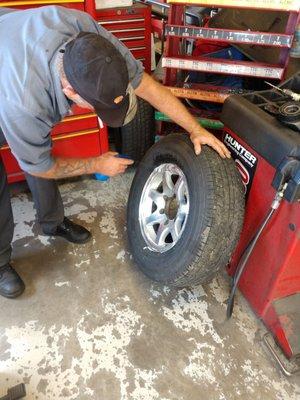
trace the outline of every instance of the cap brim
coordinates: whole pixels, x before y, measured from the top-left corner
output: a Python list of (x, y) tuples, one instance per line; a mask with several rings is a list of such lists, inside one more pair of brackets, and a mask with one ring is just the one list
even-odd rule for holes
[(126, 96), (121, 105), (117, 108), (105, 108), (100, 104), (94, 105), (94, 108), (97, 114), (102, 121), (106, 124), (111, 127), (120, 127), (124, 125), (124, 121), (129, 107), (129, 96)]
[(127, 95), (122, 102), (117, 108), (105, 108), (99, 103), (94, 106), (96, 112), (100, 119), (109, 126), (114, 127), (120, 127), (125, 125), (131, 122), (134, 118), (136, 114), (137, 108), (137, 99), (134, 90), (129, 83), (127, 90)]

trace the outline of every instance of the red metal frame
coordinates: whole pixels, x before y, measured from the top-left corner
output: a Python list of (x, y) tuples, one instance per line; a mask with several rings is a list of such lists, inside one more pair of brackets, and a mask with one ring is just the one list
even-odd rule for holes
[(164, 33), (166, 22), (164, 19), (153, 16), (151, 18), (151, 27), (152, 33), (154, 33), (159, 39), (164, 40)]
[[(290, 13), (286, 27), (286, 33), (290, 35), (294, 35), (297, 26), (300, 21), (300, 12), (297, 13), (293, 12), (294, 13)], [(290, 57), (289, 55), (290, 49), (281, 49), (281, 51), (279, 57), (279, 64), (283, 65), (284, 68), (283, 81), (286, 77), (286, 73)]]
[[(183, 19), (184, 15), (184, 6), (177, 6), (171, 5), (169, 9), (168, 24), (183, 25), (184, 21)], [(165, 49), (165, 55), (169, 57), (179, 55), (179, 49), (180, 39), (175, 37), (167, 37)], [(165, 68), (165, 74), (164, 83), (168, 86), (174, 86), (176, 82), (177, 71), (175, 69), (171, 69)]]

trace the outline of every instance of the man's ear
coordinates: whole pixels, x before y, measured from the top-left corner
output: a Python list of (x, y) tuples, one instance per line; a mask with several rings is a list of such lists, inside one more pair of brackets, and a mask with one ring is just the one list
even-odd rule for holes
[(62, 88), (62, 89), (66, 97), (67, 97), (71, 99), (78, 94), (77, 93), (74, 89), (73, 89), (71, 85), (68, 85)]

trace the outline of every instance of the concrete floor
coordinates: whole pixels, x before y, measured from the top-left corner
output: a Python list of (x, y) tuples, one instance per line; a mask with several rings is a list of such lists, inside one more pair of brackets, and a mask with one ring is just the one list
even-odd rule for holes
[(104, 183), (87, 179), (61, 185), (67, 215), (84, 224), (93, 231), (93, 240), (86, 245), (78, 246), (70, 244), (61, 239), (50, 239), (41, 235), (35, 221), (34, 206), (26, 193), (13, 197), (15, 228), (13, 264), (25, 280), (27, 287), (26, 293), (17, 300), (0, 299), (1, 314), (0, 339), (0, 397), (5, 394), (8, 387), (24, 381), (27, 388), (27, 399), (134, 400), (179, 400), (284, 399), (293, 400), (300, 399), (300, 376), (287, 380), (278, 370), (260, 340), (265, 330), (252, 313), (243, 298), (239, 295), (232, 322), (225, 322), (225, 303), (228, 291), (228, 278), (222, 273), (209, 285), (192, 290), (176, 290), (153, 283), (140, 273), (132, 261), (126, 246), (125, 204), (133, 173)]

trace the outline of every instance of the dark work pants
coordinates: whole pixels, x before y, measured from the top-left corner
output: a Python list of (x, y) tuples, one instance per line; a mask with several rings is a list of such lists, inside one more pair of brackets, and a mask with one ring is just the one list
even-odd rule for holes
[[(42, 228), (42, 230), (49, 233), (55, 229), (64, 219), (64, 212), (62, 200), (55, 180), (50, 180), (34, 177), (28, 174), (25, 174), (30, 190), (31, 190), (37, 213), (38, 220)], [(11, 253), (11, 244), (13, 236), (14, 225), (9, 191), (8, 189), (7, 178), (3, 163), (0, 155), (0, 266), (4, 265), (10, 261)]]

